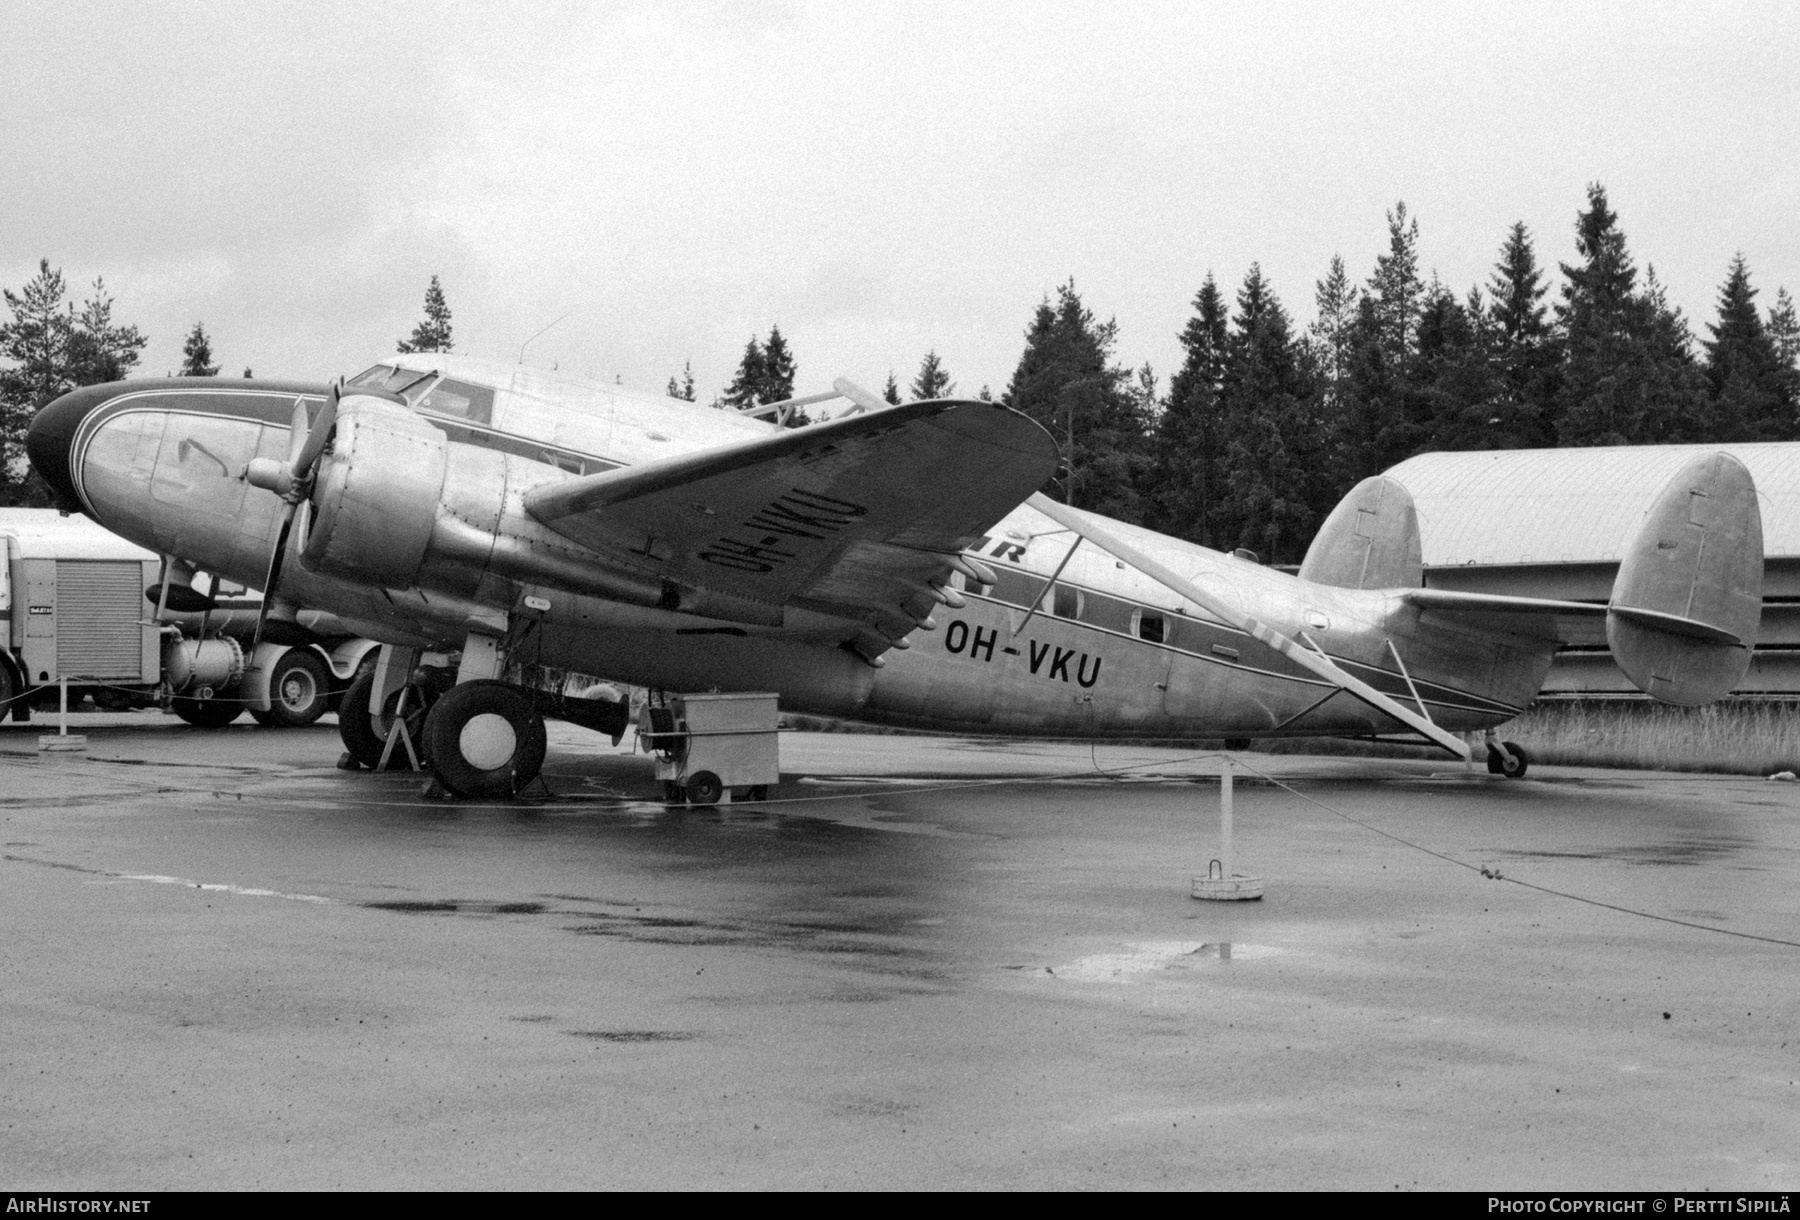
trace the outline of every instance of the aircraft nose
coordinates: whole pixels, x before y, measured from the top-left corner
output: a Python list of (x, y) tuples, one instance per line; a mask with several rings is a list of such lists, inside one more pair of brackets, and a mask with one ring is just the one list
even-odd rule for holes
[(115, 395), (120, 387), (114, 383), (79, 388), (57, 398), (39, 410), (28, 428), (26, 447), (30, 463), (52, 488), (59, 508), (69, 511), (82, 511), (83, 507), (73, 470), (71, 447), (77, 432), (88, 415)]

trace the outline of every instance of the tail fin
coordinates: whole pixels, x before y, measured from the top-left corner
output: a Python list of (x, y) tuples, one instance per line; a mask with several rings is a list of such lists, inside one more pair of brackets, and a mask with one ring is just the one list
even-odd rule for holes
[(1690, 461), (1659, 493), (1621, 564), (1608, 609), (1607, 639), (1616, 663), (1639, 688), (1662, 702), (1694, 706), (1720, 698), (1738, 684), (1747, 669), (1760, 620), (1763, 567), (1763, 537), (1757, 493), (1748, 469), (1728, 454), (1713, 452)]
[(1416, 509), (1410, 493), (1398, 482), (1385, 476), (1372, 476), (1354, 487), (1329, 515), (1311, 545), (1297, 574), (1303, 579), (1331, 586), (1356, 589), (1419, 587), (1422, 582), (1422, 553)]

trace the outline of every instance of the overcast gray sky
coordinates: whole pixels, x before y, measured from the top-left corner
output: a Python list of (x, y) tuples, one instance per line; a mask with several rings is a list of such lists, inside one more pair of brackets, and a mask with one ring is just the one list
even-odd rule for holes
[(429, 275), (442, 276), (460, 350), (511, 360), (531, 334), (568, 310), (571, 316), (529, 347), (527, 360), (654, 390), (691, 358), (703, 400), (727, 381), (747, 338), (779, 322), (798, 358), (802, 393), (841, 373), (874, 386), (936, 348), (963, 392), (1006, 385), (1036, 302), (1070, 276), (1095, 313), (1118, 320), (1120, 361), (1173, 371), (1192, 297), (1209, 269), (1231, 290), (1256, 260), (1301, 323), (1334, 252), (1362, 279), (1385, 244), (1384, 211), (1403, 198), (1421, 222), (1422, 262), (1460, 293), (1486, 277), (1508, 224), (1524, 220), (1546, 265), (1573, 258), (1572, 227), (1589, 181), (1605, 183), (1640, 266), (1652, 262), (1701, 337), (1729, 259), (1742, 250), (1767, 306), (1779, 285), (1800, 292), (1800, 6), (1029, 3), (441, 4), (0, 3), (0, 282), (16, 289), (46, 256), (79, 288), (104, 275), (118, 314), (150, 335), (142, 372), (172, 371), (187, 328), (203, 320), (227, 372), (322, 377), (367, 365), (416, 323)]

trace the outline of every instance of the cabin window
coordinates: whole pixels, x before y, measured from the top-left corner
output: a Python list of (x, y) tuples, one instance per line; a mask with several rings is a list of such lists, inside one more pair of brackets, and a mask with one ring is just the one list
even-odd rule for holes
[(1082, 598), (1080, 589), (1060, 583), (1055, 586), (1052, 604), (1054, 614), (1058, 617), (1073, 619), (1079, 617), (1082, 606)]
[(1137, 613), (1135, 634), (1140, 638), (1153, 643), (1163, 643), (1166, 637), (1166, 628), (1164, 616), (1158, 612), (1147, 610), (1142, 610)]
[(997, 582), (991, 595), (999, 601), (1021, 607), (1033, 606), (1041, 596), (1045, 581), (1041, 579), (1015, 570), (1001, 568), (996, 570)]
[(445, 379), (440, 381), (413, 405), (424, 411), (453, 416), (484, 424), (491, 422), (494, 393), (490, 388)]
[(1119, 599), (1090, 591), (1083, 591), (1081, 598), (1081, 616), (1082, 621), (1107, 630), (1122, 633), (1131, 633), (1135, 607)]

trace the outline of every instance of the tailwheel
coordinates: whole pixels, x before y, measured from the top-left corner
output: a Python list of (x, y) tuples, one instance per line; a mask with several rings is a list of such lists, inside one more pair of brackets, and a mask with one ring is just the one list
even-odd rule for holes
[(544, 722), (527, 695), (516, 687), (500, 681), (478, 680), (454, 686), (437, 701), (425, 718), (423, 738), (427, 757), (440, 783), (456, 795), (467, 797), (509, 797), (536, 778), (543, 763), (547, 744)]
[[(375, 669), (371, 667), (358, 675), (344, 694), (338, 710), (340, 738), (352, 758), (363, 767), (372, 770), (379, 767), (396, 712), (401, 712), (401, 697), (405, 696), (403, 716), (410, 738), (419, 752), (424, 755), (422, 732), (426, 716), (427, 693), (419, 687), (410, 685), (390, 695), (379, 718), (371, 714), (370, 696), (375, 680)], [(406, 770), (411, 764), (403, 745), (398, 742), (388, 758), (387, 770)]]
[(1490, 773), (1508, 778), (1522, 778), (1527, 772), (1529, 761), (1526, 752), (1514, 742), (1503, 742), (1504, 751), (1491, 745), (1488, 750), (1487, 767)]

